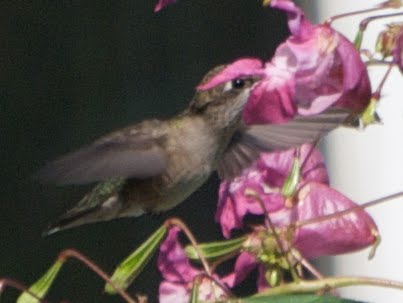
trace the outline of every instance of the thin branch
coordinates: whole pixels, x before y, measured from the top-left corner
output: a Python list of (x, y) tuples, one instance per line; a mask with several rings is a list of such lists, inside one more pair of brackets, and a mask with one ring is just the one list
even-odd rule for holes
[(204, 254), (200, 248), (199, 245), (194, 236), (190, 230), (184, 222), (178, 218), (171, 218), (167, 220), (166, 219), (165, 223), (168, 227), (171, 226), (176, 226), (180, 228), (185, 234), (191, 243), (199, 257), (205, 270), (207, 274), (211, 276), (212, 272), (210, 267)]
[(79, 252), (73, 249), (66, 249), (59, 254), (59, 260), (63, 261), (69, 258), (74, 258), (78, 260), (84, 264), (90, 269), (103, 279), (106, 282), (111, 285), (111, 286), (126, 302), (131, 303), (136, 303), (136, 299), (135, 301), (127, 292), (120, 288), (115, 286), (114, 284), (109, 277), (107, 273), (106, 273), (98, 266), (91, 260)]

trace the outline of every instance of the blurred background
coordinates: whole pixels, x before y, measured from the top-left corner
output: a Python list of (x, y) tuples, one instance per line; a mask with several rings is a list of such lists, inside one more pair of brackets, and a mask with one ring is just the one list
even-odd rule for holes
[[(226, 63), (240, 57), (256, 56), (268, 61), (277, 46), (287, 35), (286, 20), (283, 14), (262, 7), (260, 1), (240, 0), (183, 0), (157, 14), (153, 14), (154, 0), (107, 1), (103, 0), (73, 1), (13, 1), (5, 0), (0, 2), (0, 168), (0, 276), (13, 278), (29, 285), (41, 276), (53, 262), (60, 250), (74, 247), (91, 258), (109, 273), (116, 265), (151, 234), (168, 216), (179, 216), (187, 222), (199, 240), (203, 241), (220, 238), (219, 230), (213, 219), (219, 181), (215, 175), (184, 203), (166, 214), (85, 226), (43, 238), (40, 234), (48, 224), (77, 202), (91, 187), (68, 187), (42, 186), (31, 180), (30, 176), (46, 162), (75, 149), (111, 131), (149, 117), (169, 117), (185, 108), (193, 95), (194, 88), (208, 70), (216, 65)], [(53, 303), (65, 298), (73, 302), (123, 302), (119, 299), (102, 294), (103, 282), (81, 264), (72, 260), (64, 267), (49, 294), (49, 298)], [(136, 281), (130, 292), (142, 292), (150, 295), (150, 303), (156, 300), (159, 278), (154, 262)], [(17, 293), (8, 289), (1, 302), (11, 302)]]

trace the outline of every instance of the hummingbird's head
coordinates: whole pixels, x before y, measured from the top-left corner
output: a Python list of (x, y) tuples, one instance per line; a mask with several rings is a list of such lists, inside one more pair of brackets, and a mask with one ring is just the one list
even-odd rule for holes
[(255, 84), (260, 80), (263, 67), (261, 61), (256, 59), (241, 59), (229, 65), (223, 65), (216, 67), (207, 73), (197, 88), (197, 90), (190, 104), (188, 109), (191, 113), (203, 115), (213, 123), (222, 127), (228, 126), (233, 122), (237, 122), (241, 115), (243, 109)]

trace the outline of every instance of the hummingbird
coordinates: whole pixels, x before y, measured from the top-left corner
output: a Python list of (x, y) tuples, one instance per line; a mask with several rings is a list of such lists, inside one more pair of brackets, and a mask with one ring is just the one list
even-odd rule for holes
[[(306, 117), (299, 116), (284, 124), (258, 125), (247, 126), (242, 123), (242, 111), (255, 85), (261, 78), (257, 75), (236, 76), (207, 90), (196, 90), (195, 94), (188, 106), (183, 112), (169, 119), (150, 119), (111, 133), (76, 151), (61, 157), (46, 165), (36, 173), (35, 177), (43, 183), (54, 183), (60, 185), (99, 183), (76, 204), (47, 229), (44, 233), (49, 234), (81, 225), (126, 217), (136, 217), (146, 213), (159, 213), (174, 207), (186, 199), (204, 183), (216, 169), (221, 179), (231, 179), (238, 175), (257, 158), (260, 152), (286, 149), (314, 141), (342, 123), (349, 114), (342, 110), (331, 110), (314, 116)], [(225, 71), (226, 65), (222, 65), (210, 70), (199, 85), (207, 84), (210, 79)]]

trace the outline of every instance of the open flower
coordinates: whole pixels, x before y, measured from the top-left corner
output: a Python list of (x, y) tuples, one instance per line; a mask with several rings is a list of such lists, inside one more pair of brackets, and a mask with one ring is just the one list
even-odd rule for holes
[[(281, 246), (287, 251), (282, 252), (271, 231), (266, 230), (261, 226), (255, 228), (253, 232), (249, 234), (249, 238), (245, 243), (245, 251), (238, 256), (233, 271), (222, 279), (232, 288), (246, 279), (254, 269), (258, 268), (258, 291), (268, 288), (270, 284), (267, 280), (273, 270), (289, 270), (288, 264), (294, 265), (299, 261), (295, 256), (299, 255), (307, 259), (315, 258), (327, 255), (334, 255), (348, 253), (368, 247), (378, 242), (378, 233), (376, 225), (368, 213), (363, 209), (358, 208), (358, 205), (337, 191), (324, 184), (313, 182), (308, 182), (300, 189), (297, 196), (295, 205), (290, 208), (285, 207), (281, 210), (269, 214), (271, 220), (276, 227), (276, 231), (281, 242)], [(292, 249), (296, 254), (286, 254)], [(344, 215), (341, 211), (347, 211)], [(288, 258), (288, 262), (283, 258)]]
[(327, 25), (314, 25), (306, 19), (301, 9), (289, 0), (271, 0), (271, 6), (287, 12), (288, 16), (288, 23), (291, 35), (287, 40), (278, 47), (272, 60), (265, 65), (263, 80), (258, 83), (251, 96), (243, 112), (243, 120), (248, 124), (282, 123), (297, 115), (314, 115), (334, 106), (346, 108), (354, 113), (362, 111), (367, 105), (370, 99), (371, 89), (366, 67), (354, 45), (339, 33)]
[(240, 176), (231, 181), (223, 181), (220, 186), (218, 205), (216, 215), (216, 221), (220, 223), (223, 234), (226, 238), (230, 237), (231, 230), (243, 227), (243, 219), (246, 214), (261, 215), (265, 214), (262, 207), (249, 193), (254, 192), (261, 198), (268, 212), (273, 213), (286, 207), (287, 198), (281, 192), (283, 186), (291, 171), (296, 154), (299, 153), (298, 160), (302, 166), (300, 180), (297, 186), (301, 186), (306, 182), (311, 181), (315, 181), (323, 183), (328, 183), (328, 178), (323, 158), (319, 151), (312, 145), (306, 144), (297, 149), (292, 149), (287, 151), (272, 153), (262, 153), (257, 161), (249, 168), (244, 170)]
[(178, 239), (179, 228), (175, 227), (170, 229), (167, 237), (160, 248), (160, 253), (158, 259), (158, 267), (164, 279), (164, 280), (159, 287), (159, 303), (188, 303), (195, 279), (200, 276), (198, 291), (199, 300), (207, 301), (216, 299), (217, 300), (224, 296), (224, 291), (220, 288), (208, 278), (203, 275), (203, 271), (191, 265)]

